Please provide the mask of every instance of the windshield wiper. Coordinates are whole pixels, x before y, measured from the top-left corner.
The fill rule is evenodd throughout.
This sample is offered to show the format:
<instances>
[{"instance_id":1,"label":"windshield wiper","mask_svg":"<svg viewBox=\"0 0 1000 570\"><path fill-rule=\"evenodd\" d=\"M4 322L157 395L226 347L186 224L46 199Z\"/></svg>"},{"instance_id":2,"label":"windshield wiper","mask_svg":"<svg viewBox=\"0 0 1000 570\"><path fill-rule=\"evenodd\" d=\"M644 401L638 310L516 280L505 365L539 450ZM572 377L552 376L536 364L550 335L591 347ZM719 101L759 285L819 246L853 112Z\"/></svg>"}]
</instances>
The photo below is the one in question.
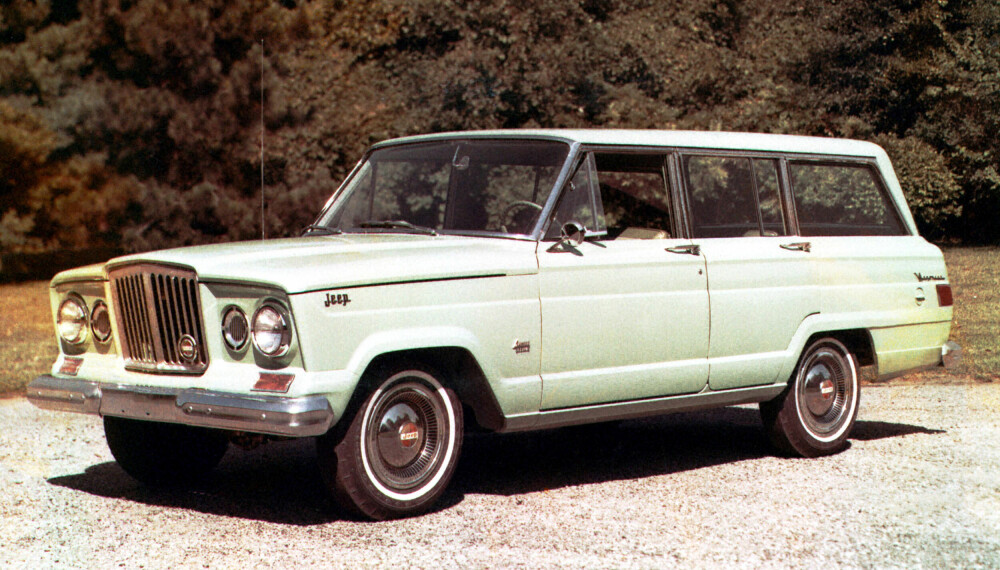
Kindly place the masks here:
<instances>
[{"instance_id":1,"label":"windshield wiper","mask_svg":"<svg viewBox=\"0 0 1000 570\"><path fill-rule=\"evenodd\" d=\"M338 235L343 234L343 230L336 228L332 228L326 225L312 224L305 227L302 231L300 235L305 236L315 233L320 233L324 235Z\"/></svg>"},{"instance_id":2,"label":"windshield wiper","mask_svg":"<svg viewBox=\"0 0 1000 570\"><path fill-rule=\"evenodd\" d=\"M369 220L359 224L359 227L364 228L399 229L407 230L416 233L427 235L437 236L438 232L431 228L422 226L418 226L404 220Z\"/></svg>"}]
</instances>

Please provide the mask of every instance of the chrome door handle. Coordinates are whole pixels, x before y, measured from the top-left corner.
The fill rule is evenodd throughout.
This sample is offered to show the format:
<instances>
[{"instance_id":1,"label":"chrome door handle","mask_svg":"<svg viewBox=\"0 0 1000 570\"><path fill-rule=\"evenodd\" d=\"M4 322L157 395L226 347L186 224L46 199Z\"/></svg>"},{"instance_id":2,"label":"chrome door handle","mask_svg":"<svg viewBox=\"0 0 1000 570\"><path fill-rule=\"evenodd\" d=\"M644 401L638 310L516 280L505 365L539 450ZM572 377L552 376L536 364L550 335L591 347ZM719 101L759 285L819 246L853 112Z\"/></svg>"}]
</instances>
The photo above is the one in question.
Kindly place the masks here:
<instances>
[{"instance_id":1,"label":"chrome door handle","mask_svg":"<svg viewBox=\"0 0 1000 570\"><path fill-rule=\"evenodd\" d=\"M798 243L782 244L779 246L783 249L793 251L800 251L808 253L811 252L811 242L796 242Z\"/></svg>"},{"instance_id":2,"label":"chrome door handle","mask_svg":"<svg viewBox=\"0 0 1000 570\"><path fill-rule=\"evenodd\" d=\"M688 254L698 256L700 255L700 246L695 244L664 248L665 250L672 253L681 254Z\"/></svg>"}]
</instances>

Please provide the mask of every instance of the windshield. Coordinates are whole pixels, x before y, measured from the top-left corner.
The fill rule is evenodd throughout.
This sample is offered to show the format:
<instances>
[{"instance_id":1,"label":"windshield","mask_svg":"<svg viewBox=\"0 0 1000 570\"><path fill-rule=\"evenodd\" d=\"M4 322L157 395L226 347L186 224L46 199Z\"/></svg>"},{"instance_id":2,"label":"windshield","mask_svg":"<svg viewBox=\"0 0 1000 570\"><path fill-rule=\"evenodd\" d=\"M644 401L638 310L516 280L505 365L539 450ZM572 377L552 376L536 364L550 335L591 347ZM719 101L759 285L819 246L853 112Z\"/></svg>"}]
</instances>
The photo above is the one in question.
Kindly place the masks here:
<instances>
[{"instance_id":1,"label":"windshield","mask_svg":"<svg viewBox=\"0 0 1000 570\"><path fill-rule=\"evenodd\" d=\"M394 146L373 151L361 165L326 213L320 218L319 225L346 232L377 232L493 234L530 235L570 150L567 144L551 141L506 140L454 140Z\"/></svg>"}]
</instances>

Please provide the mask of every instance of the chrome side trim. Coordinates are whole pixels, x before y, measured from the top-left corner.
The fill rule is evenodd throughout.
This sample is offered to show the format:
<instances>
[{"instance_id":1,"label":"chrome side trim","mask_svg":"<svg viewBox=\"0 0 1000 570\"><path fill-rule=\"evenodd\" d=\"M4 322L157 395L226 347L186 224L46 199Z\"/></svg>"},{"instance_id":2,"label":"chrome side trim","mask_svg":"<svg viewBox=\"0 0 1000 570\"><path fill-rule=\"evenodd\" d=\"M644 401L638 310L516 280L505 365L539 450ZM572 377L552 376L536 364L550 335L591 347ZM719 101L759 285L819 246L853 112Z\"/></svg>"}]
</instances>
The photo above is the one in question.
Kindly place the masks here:
<instances>
[{"instance_id":1,"label":"chrome side trim","mask_svg":"<svg viewBox=\"0 0 1000 570\"><path fill-rule=\"evenodd\" d=\"M708 390L694 394L647 399L636 401L618 402L536 412L506 417L503 432L512 432L554 428L598 422L624 420L681 412L686 412L725 406L768 401L779 395L786 387L785 383L766 386L717 391Z\"/></svg>"},{"instance_id":2,"label":"chrome side trim","mask_svg":"<svg viewBox=\"0 0 1000 570\"><path fill-rule=\"evenodd\" d=\"M334 423L336 418L327 398L319 395L294 398L260 395L248 395L189 389L180 390L141 386L106 384L85 380L42 375L28 386L28 400L39 408L191 425L211 428L294 437L322 436Z\"/></svg>"}]
</instances>

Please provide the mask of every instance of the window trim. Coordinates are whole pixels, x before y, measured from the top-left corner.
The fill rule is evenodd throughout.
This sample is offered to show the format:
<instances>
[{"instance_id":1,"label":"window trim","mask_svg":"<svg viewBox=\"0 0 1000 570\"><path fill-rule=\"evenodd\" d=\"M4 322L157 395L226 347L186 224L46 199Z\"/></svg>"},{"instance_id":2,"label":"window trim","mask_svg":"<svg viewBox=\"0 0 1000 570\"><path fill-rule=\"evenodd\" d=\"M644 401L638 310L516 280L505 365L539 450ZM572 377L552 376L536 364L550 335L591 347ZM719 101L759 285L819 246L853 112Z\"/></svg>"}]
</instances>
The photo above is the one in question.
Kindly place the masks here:
<instances>
[{"instance_id":1,"label":"window trim","mask_svg":"<svg viewBox=\"0 0 1000 570\"><path fill-rule=\"evenodd\" d=\"M816 238L831 237L892 237L913 236L914 234L905 222L905 218L899 210L899 206L892 195L875 158L814 155L793 156L786 159L788 196L791 200L790 205L795 212L796 235L800 237ZM888 235L872 235L862 234L823 236L802 236L795 199L795 191L792 186L790 169L792 163L809 164L819 166L835 166L862 167L868 170L882 199L886 203L888 212L894 219L901 233Z\"/></svg>"},{"instance_id":2,"label":"window trim","mask_svg":"<svg viewBox=\"0 0 1000 570\"><path fill-rule=\"evenodd\" d=\"M778 151L744 150L700 148L692 147L674 149L680 185L679 192L684 198L684 217L687 225L685 236L689 239L735 239L733 238L695 238L694 233L694 226L693 215L690 205L690 190L687 178L684 174L683 159L687 156L704 156L724 158L745 158L750 160L752 175L754 159L769 160L774 160L778 162L779 191L779 201L782 206L784 235L779 237L797 236L797 220L794 214L794 205L790 191L790 180L785 170L785 162L789 156L813 156ZM758 204L757 213L758 224L763 224L759 208L758 198L755 193L754 200Z\"/></svg>"},{"instance_id":3,"label":"window trim","mask_svg":"<svg viewBox=\"0 0 1000 570\"><path fill-rule=\"evenodd\" d=\"M778 196L782 211L782 219L783 234L775 237L785 237L796 234L791 233L789 211L784 190L787 185L784 179L780 164L784 157L784 153L751 152L743 151L723 150L715 151L708 149L685 149L677 152L677 168L682 181L683 190L682 194L685 198L685 217L688 221L687 234L688 239L734 239L738 237L766 237L764 231L764 224L760 208L758 184L754 164L754 160L767 160L777 162L778 190ZM752 198L755 206L755 215L760 236L704 237L694 237L695 224L693 218L693 211L691 207L691 188L683 160L690 157L700 157L738 159L748 160L750 174Z\"/></svg>"},{"instance_id":4,"label":"window trim","mask_svg":"<svg viewBox=\"0 0 1000 570\"><path fill-rule=\"evenodd\" d=\"M655 155L661 157L661 174L664 178L664 188L670 221L671 238L687 239L687 234L683 232L678 212L685 211L676 201L674 175L670 166L670 158L676 152L673 148L641 145L602 145L580 144L567 159L572 162L572 166L559 186L558 194L552 208L543 213L544 223L538 236L538 241L554 241L545 237L551 229L551 224L565 194L567 186L592 154L610 154ZM598 235L586 236L600 239L606 237L606 232Z\"/></svg>"},{"instance_id":5,"label":"window trim","mask_svg":"<svg viewBox=\"0 0 1000 570\"><path fill-rule=\"evenodd\" d=\"M769 159L778 161L779 188L786 236L802 236L792 186L789 166L790 162L837 164L856 166L863 165L869 168L884 199L888 200L891 212L902 229L902 236L919 235L916 229L909 226L894 195L884 177L876 156L832 154L756 149L751 150L702 147L619 144L591 144L554 136L515 136L501 138L526 141L549 140L566 144L569 148L565 162L554 183L554 189L548 197L536 225L530 233L518 235L500 234L483 236L526 241L543 241L566 185L580 164L580 157L588 152L606 152L622 154L656 154L665 156L665 174L668 188L672 235L676 239L694 239L685 177L679 160L685 155L737 156L752 159ZM316 219L321 220L329 213L330 209L350 183L358 174L365 161L374 150L390 146L403 146L428 141L376 144L369 148L327 200ZM467 138L475 139L492 137L475 135ZM455 235L472 235L464 233Z\"/></svg>"}]
</instances>

